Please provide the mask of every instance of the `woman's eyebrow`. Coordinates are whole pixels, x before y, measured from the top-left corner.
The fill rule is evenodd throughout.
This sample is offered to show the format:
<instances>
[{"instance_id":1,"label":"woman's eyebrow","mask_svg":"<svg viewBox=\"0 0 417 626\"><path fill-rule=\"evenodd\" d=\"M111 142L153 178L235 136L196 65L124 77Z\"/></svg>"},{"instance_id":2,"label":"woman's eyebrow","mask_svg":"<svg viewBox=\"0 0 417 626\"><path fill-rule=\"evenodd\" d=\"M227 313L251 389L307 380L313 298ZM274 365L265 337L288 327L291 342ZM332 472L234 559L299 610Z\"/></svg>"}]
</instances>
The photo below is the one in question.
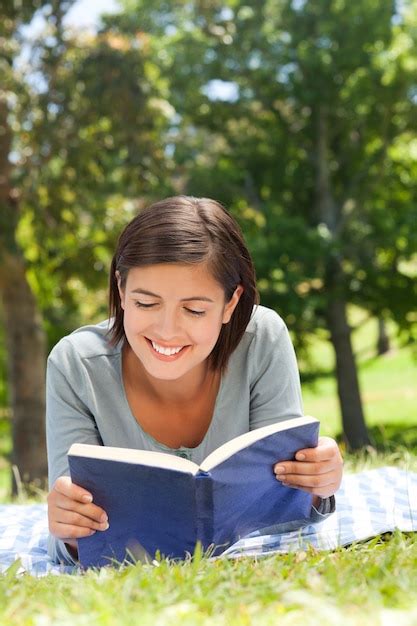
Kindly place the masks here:
<instances>
[{"instance_id":1,"label":"woman's eyebrow","mask_svg":"<svg viewBox=\"0 0 417 626\"><path fill-rule=\"evenodd\" d=\"M207 297L203 296L192 296L194 297L190 297L184 298L180 300L181 302L192 301L203 301L212 303L215 302L211 299ZM137 293L161 299L161 296L145 289L138 288L133 290L132 289L131 293Z\"/></svg>"},{"instance_id":2,"label":"woman's eyebrow","mask_svg":"<svg viewBox=\"0 0 417 626\"><path fill-rule=\"evenodd\" d=\"M207 297L203 296L196 296L192 297L184 298L180 300L181 302L190 301L201 301L213 303L214 301L211 299Z\"/></svg>"},{"instance_id":3,"label":"woman's eyebrow","mask_svg":"<svg viewBox=\"0 0 417 626\"><path fill-rule=\"evenodd\" d=\"M131 290L131 293L140 293L140 294L152 296L152 297L161 298L159 295L144 289L139 288Z\"/></svg>"}]
</instances>

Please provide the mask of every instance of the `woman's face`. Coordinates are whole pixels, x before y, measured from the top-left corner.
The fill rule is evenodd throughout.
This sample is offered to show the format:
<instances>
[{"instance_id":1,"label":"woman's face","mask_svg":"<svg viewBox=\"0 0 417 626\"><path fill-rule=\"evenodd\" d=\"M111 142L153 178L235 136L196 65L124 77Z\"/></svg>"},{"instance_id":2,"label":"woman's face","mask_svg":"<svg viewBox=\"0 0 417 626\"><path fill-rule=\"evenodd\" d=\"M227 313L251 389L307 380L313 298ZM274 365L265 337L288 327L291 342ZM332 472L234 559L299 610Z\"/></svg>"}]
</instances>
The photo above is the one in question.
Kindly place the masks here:
<instances>
[{"instance_id":1,"label":"woman's face","mask_svg":"<svg viewBox=\"0 0 417 626\"><path fill-rule=\"evenodd\" d=\"M215 346L223 324L228 323L243 291L242 287L238 286L230 301L226 303L223 288L212 276L205 265L159 264L150 266L133 268L129 270L125 287L121 289L119 277L119 290L124 316L124 328L127 340L131 348L148 373L155 378L165 380L174 380L180 378L203 364Z\"/></svg>"}]
</instances>

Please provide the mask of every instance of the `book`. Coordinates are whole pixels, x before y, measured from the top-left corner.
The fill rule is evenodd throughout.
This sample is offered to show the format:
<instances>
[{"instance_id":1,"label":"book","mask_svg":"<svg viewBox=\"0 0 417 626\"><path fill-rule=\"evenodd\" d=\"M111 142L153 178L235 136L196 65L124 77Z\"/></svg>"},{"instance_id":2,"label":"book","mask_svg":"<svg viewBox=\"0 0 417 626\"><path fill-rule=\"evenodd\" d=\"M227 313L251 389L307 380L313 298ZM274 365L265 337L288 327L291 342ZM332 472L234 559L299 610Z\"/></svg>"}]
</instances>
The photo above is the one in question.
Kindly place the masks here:
<instances>
[{"instance_id":1,"label":"book","mask_svg":"<svg viewBox=\"0 0 417 626\"><path fill-rule=\"evenodd\" d=\"M200 466L186 459L171 454L133 449L74 443L67 454L72 482L88 490L93 496L93 502L105 510L109 520L109 529L78 540L79 563L85 568L152 558L158 553L162 556L182 559L193 553L197 544L205 551L210 548L212 554L217 555L250 532L277 524L300 520L300 525L311 515L312 495L301 490L283 486L276 478L272 468L277 462L294 459L296 452L302 448L315 447L318 441L319 421L311 417L297 417L256 429L232 439L208 455Z\"/></svg>"}]
</instances>

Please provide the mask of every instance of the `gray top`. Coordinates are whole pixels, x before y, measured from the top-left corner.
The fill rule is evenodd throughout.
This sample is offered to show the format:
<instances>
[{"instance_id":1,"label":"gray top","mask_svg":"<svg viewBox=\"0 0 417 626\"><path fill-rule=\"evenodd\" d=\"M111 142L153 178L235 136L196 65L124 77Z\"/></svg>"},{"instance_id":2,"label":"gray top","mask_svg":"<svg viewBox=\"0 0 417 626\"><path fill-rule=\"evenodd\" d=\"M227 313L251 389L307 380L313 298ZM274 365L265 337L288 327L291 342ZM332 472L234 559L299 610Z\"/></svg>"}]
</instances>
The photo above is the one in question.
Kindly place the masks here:
<instances>
[{"instance_id":1,"label":"gray top","mask_svg":"<svg viewBox=\"0 0 417 626\"><path fill-rule=\"evenodd\" d=\"M299 376L294 350L286 327L282 319L273 310L257 306L241 341L231 357L226 371L222 377L210 426L202 442L194 448L184 447L173 449L157 441L141 428L130 409L123 386L121 356L122 342L113 348L107 341L108 322L82 327L60 341L53 349L48 359L46 424L50 488L59 476L69 475L67 456L68 448L75 442L160 451L186 457L199 465L207 455L227 441L250 430L303 414ZM49 543L49 554L55 560L74 563L63 542L51 536Z\"/></svg>"}]
</instances>

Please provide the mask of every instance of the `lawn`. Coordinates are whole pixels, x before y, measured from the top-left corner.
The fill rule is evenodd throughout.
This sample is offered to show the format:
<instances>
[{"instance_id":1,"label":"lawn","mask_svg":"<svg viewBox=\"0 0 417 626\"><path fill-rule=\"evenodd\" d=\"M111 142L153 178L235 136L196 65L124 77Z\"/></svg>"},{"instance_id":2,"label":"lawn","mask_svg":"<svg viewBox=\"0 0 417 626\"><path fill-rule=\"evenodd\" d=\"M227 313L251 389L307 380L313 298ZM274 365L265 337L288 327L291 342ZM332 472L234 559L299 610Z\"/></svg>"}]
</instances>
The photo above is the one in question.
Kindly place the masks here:
<instances>
[{"instance_id":1,"label":"lawn","mask_svg":"<svg viewBox=\"0 0 417 626\"><path fill-rule=\"evenodd\" d=\"M0 622L2 626L97 624L204 625L307 625L387 626L394 623L398 626L417 625L417 599L415 591L417 576L417 535L398 532L331 552L302 551L296 554L234 560L210 560L199 555L182 564L156 560L153 564L138 564L120 570L90 572L81 576L49 576L39 579L28 576L17 577L14 568L0 578ZM383 452L370 450L359 455L346 455L346 467L349 472L387 464L394 464L417 471L417 365L411 349L394 346L391 352L377 360L373 356L374 337L370 323L363 325L354 338L356 345L361 345L360 376L367 420L375 441ZM331 367L331 353L326 343L318 342L314 349L315 361L326 374L313 385L303 385L305 411L322 419L322 433L337 436L340 432L340 419L333 380L328 374ZM11 449L7 421L0 421L0 455ZM3 460L0 483L2 501L6 501L8 484L6 464Z\"/></svg>"},{"instance_id":2,"label":"lawn","mask_svg":"<svg viewBox=\"0 0 417 626\"><path fill-rule=\"evenodd\" d=\"M376 334L375 320L371 319L360 325L358 330L353 333L353 343L359 367L359 380L366 422L378 447L392 449L392 443L409 446L410 442L417 450L417 352L415 346L401 346L394 336L391 341L391 351L380 357L375 356ZM303 384L304 412L320 418L322 434L335 437L341 433L341 419L336 388L336 382L332 374L334 359L330 343L317 339L312 344L313 360L309 367L321 371L323 375L312 382ZM363 313L354 310L351 314L352 319L358 321Z\"/></svg>"},{"instance_id":3,"label":"lawn","mask_svg":"<svg viewBox=\"0 0 417 626\"><path fill-rule=\"evenodd\" d=\"M415 600L415 577L417 570L417 541L400 533L395 533L389 537L376 539L365 544L328 553L301 552L295 555L277 556L256 560L247 558L237 561L196 559L182 564L161 563L154 565L139 565L119 571L102 570L99 574L91 572L83 576L51 576L41 579L15 577L12 572L0 578L0 617L2 626L76 624L112 626L116 624L164 626L209 625L319 625L386 626L394 622L396 626L417 624L417 604Z\"/></svg>"}]
</instances>

